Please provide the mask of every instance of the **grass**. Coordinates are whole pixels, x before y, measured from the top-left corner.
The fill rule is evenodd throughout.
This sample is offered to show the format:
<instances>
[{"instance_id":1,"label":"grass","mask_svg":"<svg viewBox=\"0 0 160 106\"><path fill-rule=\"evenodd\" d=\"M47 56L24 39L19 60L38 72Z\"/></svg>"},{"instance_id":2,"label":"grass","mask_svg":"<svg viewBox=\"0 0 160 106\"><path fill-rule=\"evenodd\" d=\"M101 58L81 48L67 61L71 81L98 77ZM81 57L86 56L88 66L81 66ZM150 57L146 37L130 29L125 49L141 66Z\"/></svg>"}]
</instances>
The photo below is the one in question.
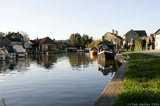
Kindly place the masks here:
<instances>
[{"instance_id":1,"label":"grass","mask_svg":"<svg viewBox=\"0 0 160 106\"><path fill-rule=\"evenodd\" d=\"M124 106L131 105L129 106L135 105L139 106L137 105L143 104L151 106L155 103L159 104L157 105L159 106L160 104L160 57L147 55L148 54L134 53L128 53L130 52L122 54L125 55L129 54L131 59L129 62L128 70L125 74L124 79L122 86L122 88L119 96L115 104L115 106Z\"/></svg>"}]
</instances>

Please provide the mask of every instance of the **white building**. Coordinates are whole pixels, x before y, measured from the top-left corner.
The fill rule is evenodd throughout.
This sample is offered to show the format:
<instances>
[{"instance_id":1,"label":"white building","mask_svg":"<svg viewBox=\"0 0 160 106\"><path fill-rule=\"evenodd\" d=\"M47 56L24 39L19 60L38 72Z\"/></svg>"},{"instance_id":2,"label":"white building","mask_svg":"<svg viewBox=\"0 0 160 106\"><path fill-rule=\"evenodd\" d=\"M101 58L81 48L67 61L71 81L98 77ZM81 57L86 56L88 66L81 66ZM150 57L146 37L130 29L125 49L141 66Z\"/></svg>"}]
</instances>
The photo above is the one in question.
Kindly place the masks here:
<instances>
[{"instance_id":1,"label":"white building","mask_svg":"<svg viewBox=\"0 0 160 106\"><path fill-rule=\"evenodd\" d=\"M156 50L160 50L160 29L159 29L154 33L155 41L155 48Z\"/></svg>"}]
</instances>

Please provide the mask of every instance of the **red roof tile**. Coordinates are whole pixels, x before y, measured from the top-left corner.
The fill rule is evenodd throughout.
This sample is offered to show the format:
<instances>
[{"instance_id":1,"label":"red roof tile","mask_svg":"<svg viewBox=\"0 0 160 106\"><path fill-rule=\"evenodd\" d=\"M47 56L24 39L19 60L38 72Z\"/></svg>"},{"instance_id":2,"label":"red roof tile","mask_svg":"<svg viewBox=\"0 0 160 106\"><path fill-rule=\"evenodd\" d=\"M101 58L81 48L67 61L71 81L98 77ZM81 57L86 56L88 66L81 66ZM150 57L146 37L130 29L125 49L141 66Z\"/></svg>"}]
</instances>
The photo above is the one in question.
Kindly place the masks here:
<instances>
[{"instance_id":1,"label":"red roof tile","mask_svg":"<svg viewBox=\"0 0 160 106\"><path fill-rule=\"evenodd\" d=\"M41 45L42 44L56 44L56 42L54 42L51 38L47 37L43 38L39 40L38 39L38 43Z\"/></svg>"}]
</instances>

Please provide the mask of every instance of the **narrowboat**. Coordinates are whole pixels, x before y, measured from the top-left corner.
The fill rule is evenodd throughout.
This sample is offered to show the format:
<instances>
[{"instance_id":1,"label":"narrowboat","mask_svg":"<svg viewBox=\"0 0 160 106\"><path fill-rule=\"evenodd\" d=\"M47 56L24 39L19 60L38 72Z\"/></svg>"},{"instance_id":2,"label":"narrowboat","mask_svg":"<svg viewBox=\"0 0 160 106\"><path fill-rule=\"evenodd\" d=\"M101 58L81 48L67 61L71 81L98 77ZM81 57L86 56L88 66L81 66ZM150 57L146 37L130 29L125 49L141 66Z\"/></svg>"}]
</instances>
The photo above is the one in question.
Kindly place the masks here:
<instances>
[{"instance_id":1,"label":"narrowboat","mask_svg":"<svg viewBox=\"0 0 160 106\"><path fill-rule=\"evenodd\" d=\"M98 60L102 60L105 61L109 59L114 59L116 52L115 54L114 46L110 44L102 44L104 45L100 45L99 48L98 56Z\"/></svg>"},{"instance_id":2,"label":"narrowboat","mask_svg":"<svg viewBox=\"0 0 160 106\"><path fill-rule=\"evenodd\" d=\"M92 47L90 50L90 55L97 55L98 51L99 50L95 47Z\"/></svg>"},{"instance_id":3,"label":"narrowboat","mask_svg":"<svg viewBox=\"0 0 160 106\"><path fill-rule=\"evenodd\" d=\"M26 52L24 48L20 45L14 45L13 48L14 48L16 52L16 56L19 60L19 58L23 58L24 59L26 55Z\"/></svg>"}]
</instances>

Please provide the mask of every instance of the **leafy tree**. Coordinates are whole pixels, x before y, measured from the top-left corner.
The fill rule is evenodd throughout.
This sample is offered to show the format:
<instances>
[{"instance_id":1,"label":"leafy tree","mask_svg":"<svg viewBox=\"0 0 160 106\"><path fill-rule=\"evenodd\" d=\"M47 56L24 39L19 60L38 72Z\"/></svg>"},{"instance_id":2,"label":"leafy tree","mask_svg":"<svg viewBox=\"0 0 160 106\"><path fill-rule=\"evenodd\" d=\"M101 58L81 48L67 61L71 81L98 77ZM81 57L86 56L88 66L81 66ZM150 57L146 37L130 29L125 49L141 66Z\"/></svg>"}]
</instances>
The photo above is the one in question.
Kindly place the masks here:
<instances>
[{"instance_id":1,"label":"leafy tree","mask_svg":"<svg viewBox=\"0 0 160 106\"><path fill-rule=\"evenodd\" d=\"M23 35L18 32L17 33L13 32L7 32L9 33L5 36L8 38L17 38L21 40L22 42L23 40Z\"/></svg>"},{"instance_id":2,"label":"leafy tree","mask_svg":"<svg viewBox=\"0 0 160 106\"><path fill-rule=\"evenodd\" d=\"M94 47L96 47L100 44L98 43L102 40L93 40L88 46L89 48Z\"/></svg>"},{"instance_id":3,"label":"leafy tree","mask_svg":"<svg viewBox=\"0 0 160 106\"><path fill-rule=\"evenodd\" d=\"M81 39L81 35L78 33L75 34L76 42L76 47L80 47L81 43L80 45Z\"/></svg>"},{"instance_id":4,"label":"leafy tree","mask_svg":"<svg viewBox=\"0 0 160 106\"><path fill-rule=\"evenodd\" d=\"M89 39L88 35L86 35L84 34L81 38L81 47L84 48L85 48L85 46L89 43Z\"/></svg>"},{"instance_id":5,"label":"leafy tree","mask_svg":"<svg viewBox=\"0 0 160 106\"><path fill-rule=\"evenodd\" d=\"M69 44L70 46L79 48L80 47L84 48L88 46L87 45L93 41L92 39L94 39L92 37L88 38L90 37L86 34L82 34L84 35L82 36L78 33L74 33L76 34L71 34L71 36L69 38Z\"/></svg>"},{"instance_id":6,"label":"leafy tree","mask_svg":"<svg viewBox=\"0 0 160 106\"><path fill-rule=\"evenodd\" d=\"M77 43L79 39L78 37L81 35L77 33L75 34L71 34L71 36L69 38L69 45L73 47L76 47L78 44Z\"/></svg>"},{"instance_id":7,"label":"leafy tree","mask_svg":"<svg viewBox=\"0 0 160 106\"><path fill-rule=\"evenodd\" d=\"M27 33L23 31L20 31L22 32L18 32L23 36L23 41L26 41L30 39Z\"/></svg>"}]
</instances>

